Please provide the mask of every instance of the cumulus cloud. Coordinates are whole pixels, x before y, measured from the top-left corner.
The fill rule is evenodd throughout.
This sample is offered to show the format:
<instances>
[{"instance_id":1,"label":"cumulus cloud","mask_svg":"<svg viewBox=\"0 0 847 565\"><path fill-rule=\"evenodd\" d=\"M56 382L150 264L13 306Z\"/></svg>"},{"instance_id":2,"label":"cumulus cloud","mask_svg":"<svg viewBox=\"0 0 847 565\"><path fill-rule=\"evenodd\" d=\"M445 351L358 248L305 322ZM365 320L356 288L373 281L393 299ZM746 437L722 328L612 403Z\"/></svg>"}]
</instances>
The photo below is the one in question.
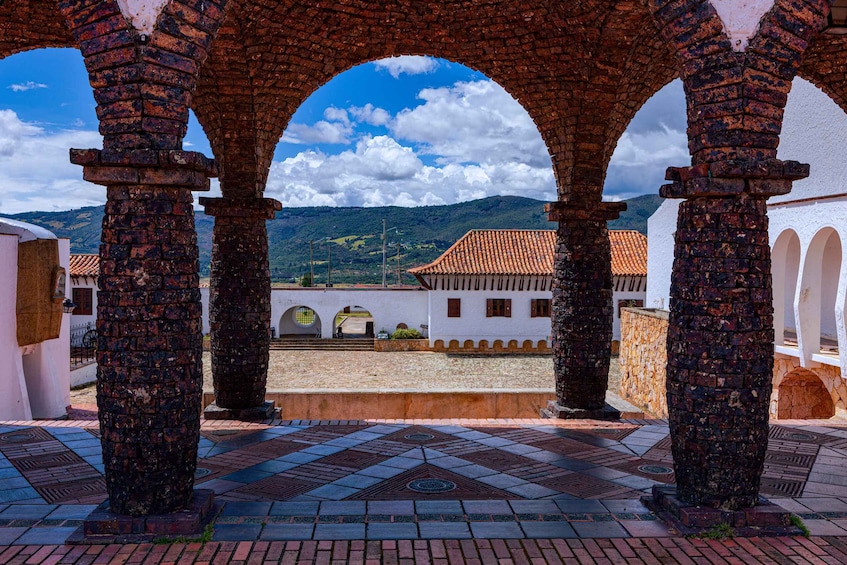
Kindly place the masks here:
<instances>
[{"instance_id":1,"label":"cumulus cloud","mask_svg":"<svg viewBox=\"0 0 847 565\"><path fill-rule=\"evenodd\" d=\"M22 121L13 110L0 110L0 183L2 199L0 203L0 213L7 214L38 210L50 211L102 204L105 200L105 189L82 180L82 168L70 163L68 155L69 148L102 147L102 138L96 131L68 130L49 132L40 127Z\"/></svg>"},{"instance_id":2,"label":"cumulus cloud","mask_svg":"<svg viewBox=\"0 0 847 565\"><path fill-rule=\"evenodd\" d=\"M415 153L412 147L405 146L388 135L362 138L353 150L348 150L335 155L328 155L318 151L305 151L283 161L273 163L265 194L281 201L286 207L305 206L406 206L439 205L481 198L495 194L513 194L542 199L551 197L553 186L552 169L536 169L520 163L450 164L433 166L425 165Z\"/></svg>"},{"instance_id":3,"label":"cumulus cloud","mask_svg":"<svg viewBox=\"0 0 847 565\"><path fill-rule=\"evenodd\" d=\"M351 107L349 110L356 120L365 123L376 126L385 126L391 121L391 115L387 111L381 108L375 107L369 103L362 107Z\"/></svg>"},{"instance_id":4,"label":"cumulus cloud","mask_svg":"<svg viewBox=\"0 0 847 565\"><path fill-rule=\"evenodd\" d=\"M429 57L419 56L399 56L375 61L373 64L380 70L386 70L393 78L398 79L402 74L413 75L424 74L432 72L438 67L438 60Z\"/></svg>"},{"instance_id":5,"label":"cumulus cloud","mask_svg":"<svg viewBox=\"0 0 847 565\"><path fill-rule=\"evenodd\" d=\"M524 163L532 167L551 168L551 161L544 143L534 123L521 105L494 81L485 80L472 82L461 82L449 87L422 90L418 96L424 102L416 107L400 111L389 127L395 137L420 144L422 153L437 156L439 163L499 163L503 162Z\"/></svg>"},{"instance_id":6,"label":"cumulus cloud","mask_svg":"<svg viewBox=\"0 0 847 565\"><path fill-rule=\"evenodd\" d=\"M660 186L665 183L665 170L672 166L684 166L691 163L687 145L685 102L681 81L675 80L655 94L638 112L619 141L610 161L604 191L605 196L611 199L624 199L648 193L656 194Z\"/></svg>"},{"instance_id":7,"label":"cumulus cloud","mask_svg":"<svg viewBox=\"0 0 847 565\"><path fill-rule=\"evenodd\" d=\"M312 125L297 123L291 123L285 131L280 141L284 143L309 145L314 144L341 144L346 145L351 143L350 138L353 134L353 128L346 110L330 107L324 111L324 120L319 121Z\"/></svg>"},{"instance_id":8,"label":"cumulus cloud","mask_svg":"<svg viewBox=\"0 0 847 565\"><path fill-rule=\"evenodd\" d=\"M7 88L12 90L14 92L24 92L29 90L47 88L49 87L45 84L41 83L37 83L33 81L28 81L24 83L11 84Z\"/></svg>"}]
</instances>

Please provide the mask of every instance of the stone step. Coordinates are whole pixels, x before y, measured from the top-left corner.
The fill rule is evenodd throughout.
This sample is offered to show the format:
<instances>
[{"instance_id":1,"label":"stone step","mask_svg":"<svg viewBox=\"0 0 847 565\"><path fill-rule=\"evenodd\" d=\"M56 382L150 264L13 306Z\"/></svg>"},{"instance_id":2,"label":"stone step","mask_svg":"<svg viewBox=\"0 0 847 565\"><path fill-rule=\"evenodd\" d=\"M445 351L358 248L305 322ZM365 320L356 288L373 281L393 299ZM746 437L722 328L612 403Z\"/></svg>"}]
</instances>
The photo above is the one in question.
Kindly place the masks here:
<instances>
[{"instance_id":1,"label":"stone step","mask_svg":"<svg viewBox=\"0 0 847 565\"><path fill-rule=\"evenodd\" d=\"M321 350L344 351L374 351L373 339L368 338L364 339L310 339L280 338L271 340L270 347L271 350Z\"/></svg>"}]
</instances>

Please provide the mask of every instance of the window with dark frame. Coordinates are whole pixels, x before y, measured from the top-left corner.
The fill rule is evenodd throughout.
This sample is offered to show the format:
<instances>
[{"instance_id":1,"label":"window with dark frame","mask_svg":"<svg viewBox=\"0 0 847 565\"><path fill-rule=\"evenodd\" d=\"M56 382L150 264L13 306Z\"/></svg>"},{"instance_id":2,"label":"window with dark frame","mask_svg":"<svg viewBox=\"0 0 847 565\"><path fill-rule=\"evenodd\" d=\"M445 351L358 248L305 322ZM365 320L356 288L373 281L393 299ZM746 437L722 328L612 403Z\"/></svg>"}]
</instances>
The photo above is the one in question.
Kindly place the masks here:
<instances>
[{"instance_id":1,"label":"window with dark frame","mask_svg":"<svg viewBox=\"0 0 847 565\"><path fill-rule=\"evenodd\" d=\"M93 288L72 288L72 300L76 306L73 312L74 315L93 315Z\"/></svg>"},{"instance_id":2,"label":"window with dark frame","mask_svg":"<svg viewBox=\"0 0 847 565\"><path fill-rule=\"evenodd\" d=\"M550 299L531 299L531 318L540 317L550 317Z\"/></svg>"},{"instance_id":3,"label":"window with dark frame","mask_svg":"<svg viewBox=\"0 0 847 565\"><path fill-rule=\"evenodd\" d=\"M486 299L486 317L511 317L511 299Z\"/></svg>"},{"instance_id":4,"label":"window with dark frame","mask_svg":"<svg viewBox=\"0 0 847 565\"><path fill-rule=\"evenodd\" d=\"M457 298L447 298L447 317L451 317L455 318L457 317L461 317L461 299Z\"/></svg>"}]
</instances>

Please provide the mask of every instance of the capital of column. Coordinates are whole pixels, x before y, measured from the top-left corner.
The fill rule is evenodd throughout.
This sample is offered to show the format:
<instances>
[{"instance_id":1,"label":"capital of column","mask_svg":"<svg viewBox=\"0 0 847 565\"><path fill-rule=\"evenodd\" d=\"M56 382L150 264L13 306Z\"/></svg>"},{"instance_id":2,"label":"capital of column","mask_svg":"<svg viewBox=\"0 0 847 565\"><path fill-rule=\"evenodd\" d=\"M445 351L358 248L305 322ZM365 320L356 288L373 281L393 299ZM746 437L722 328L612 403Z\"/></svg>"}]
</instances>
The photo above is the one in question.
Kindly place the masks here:
<instances>
[{"instance_id":1,"label":"capital of column","mask_svg":"<svg viewBox=\"0 0 847 565\"><path fill-rule=\"evenodd\" d=\"M204 206L205 214L210 216L223 217L231 217L254 218L270 220L274 218L276 213L282 209L281 203L275 199L267 198L217 198L201 197L199 200L200 205Z\"/></svg>"},{"instance_id":2,"label":"capital of column","mask_svg":"<svg viewBox=\"0 0 847 565\"><path fill-rule=\"evenodd\" d=\"M83 166L83 177L86 181L105 186L136 185L149 185L179 188L187 188L193 191L208 191L210 187L209 179L219 176L216 162L200 153L177 150L138 149L122 151L91 149L70 149L70 163Z\"/></svg>"},{"instance_id":3,"label":"capital of column","mask_svg":"<svg viewBox=\"0 0 847 565\"><path fill-rule=\"evenodd\" d=\"M627 204L624 202L597 202L593 203L579 202L558 201L544 204L544 210L548 216L548 221L564 222L593 220L598 221L607 221L617 219L623 211L627 210Z\"/></svg>"},{"instance_id":4,"label":"capital of column","mask_svg":"<svg viewBox=\"0 0 847 565\"><path fill-rule=\"evenodd\" d=\"M660 187L659 195L665 198L719 197L736 196L743 194L766 198L790 193L793 181L808 177L810 170L809 165L793 161L784 161L776 159L750 161L730 160L705 163L687 167L671 167L667 169L665 178L673 183Z\"/></svg>"}]
</instances>

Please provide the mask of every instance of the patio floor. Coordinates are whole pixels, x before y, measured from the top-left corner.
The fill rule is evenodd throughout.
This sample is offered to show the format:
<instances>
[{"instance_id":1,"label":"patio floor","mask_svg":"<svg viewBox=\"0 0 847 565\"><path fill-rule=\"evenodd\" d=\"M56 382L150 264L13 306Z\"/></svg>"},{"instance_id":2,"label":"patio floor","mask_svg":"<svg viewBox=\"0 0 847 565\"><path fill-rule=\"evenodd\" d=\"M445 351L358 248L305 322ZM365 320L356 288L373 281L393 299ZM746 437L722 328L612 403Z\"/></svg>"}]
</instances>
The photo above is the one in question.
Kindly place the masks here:
<instances>
[{"instance_id":1,"label":"patio floor","mask_svg":"<svg viewBox=\"0 0 847 565\"><path fill-rule=\"evenodd\" d=\"M625 562L712 562L847 562L847 421L784 421L772 426L761 494L802 518L813 537L724 541L690 540L679 537L638 501L654 484L674 482L666 421L628 420L617 422L532 420L338 421L202 422L196 487L214 489L219 509L211 544L72 546L61 545L96 505L106 499L97 421L81 420L0 423L0 547L0 563L175 562L271 561L289 559L293 562L370 560L369 553L422 562L505 559L521 564L538 559ZM77 409L75 417L92 416Z\"/></svg>"}]
</instances>

